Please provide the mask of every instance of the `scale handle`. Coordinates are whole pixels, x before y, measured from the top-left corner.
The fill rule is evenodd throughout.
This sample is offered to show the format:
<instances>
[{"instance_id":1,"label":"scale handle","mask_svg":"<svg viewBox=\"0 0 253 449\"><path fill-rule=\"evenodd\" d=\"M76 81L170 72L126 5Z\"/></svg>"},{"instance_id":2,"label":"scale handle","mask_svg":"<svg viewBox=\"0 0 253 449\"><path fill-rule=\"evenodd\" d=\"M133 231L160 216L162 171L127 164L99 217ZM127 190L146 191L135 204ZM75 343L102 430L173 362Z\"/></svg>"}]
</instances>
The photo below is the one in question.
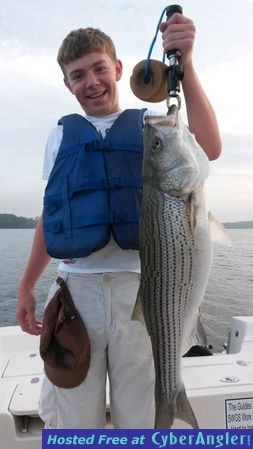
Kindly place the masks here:
<instances>
[{"instance_id":1,"label":"scale handle","mask_svg":"<svg viewBox=\"0 0 253 449\"><path fill-rule=\"evenodd\" d=\"M181 6L174 4L176 5L172 5L167 8L166 11L167 20L169 20L169 19L174 13L178 13L183 14L183 10ZM170 55L174 55L177 51L176 49L173 49L169 51L167 55L169 57Z\"/></svg>"},{"instance_id":2,"label":"scale handle","mask_svg":"<svg viewBox=\"0 0 253 449\"><path fill-rule=\"evenodd\" d=\"M168 21L169 19L174 13L178 13L182 14L183 12L183 10L181 6L179 5L173 5L169 6L166 10L166 14L167 18Z\"/></svg>"},{"instance_id":3,"label":"scale handle","mask_svg":"<svg viewBox=\"0 0 253 449\"><path fill-rule=\"evenodd\" d=\"M170 63L168 68L167 79L167 83L168 95L167 104L169 105L171 97L177 98L178 104L178 108L180 108L181 102L179 94L180 92L180 82L183 78L184 70L182 65L178 62L179 57L179 53L178 53L177 49L172 49L167 53L167 57ZM181 5L171 5L166 9L167 21L173 14L178 13L182 14L183 12Z\"/></svg>"}]
</instances>

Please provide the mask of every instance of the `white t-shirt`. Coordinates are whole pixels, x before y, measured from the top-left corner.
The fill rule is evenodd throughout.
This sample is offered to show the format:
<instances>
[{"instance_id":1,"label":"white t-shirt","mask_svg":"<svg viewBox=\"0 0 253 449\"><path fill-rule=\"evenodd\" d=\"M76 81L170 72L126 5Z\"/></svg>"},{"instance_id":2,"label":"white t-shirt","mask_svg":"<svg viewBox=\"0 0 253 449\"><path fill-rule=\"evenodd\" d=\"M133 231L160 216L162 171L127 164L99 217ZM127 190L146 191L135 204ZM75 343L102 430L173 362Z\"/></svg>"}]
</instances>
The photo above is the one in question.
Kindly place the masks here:
<instances>
[{"instance_id":1,"label":"white t-shirt","mask_svg":"<svg viewBox=\"0 0 253 449\"><path fill-rule=\"evenodd\" d=\"M123 271L140 272L139 250L122 250L111 236L109 243L103 248L86 257L82 258L72 259L70 263L61 262L58 269L61 271L80 273L98 273ZM53 128L49 136L46 144L42 177L44 180L48 180L51 171L57 156L63 135L63 125L58 125L57 127ZM120 111L113 114L103 117L85 116L87 120L91 122L102 135L104 137L115 121L123 111ZM162 115L155 111L147 111L143 116L150 115Z\"/></svg>"}]
</instances>

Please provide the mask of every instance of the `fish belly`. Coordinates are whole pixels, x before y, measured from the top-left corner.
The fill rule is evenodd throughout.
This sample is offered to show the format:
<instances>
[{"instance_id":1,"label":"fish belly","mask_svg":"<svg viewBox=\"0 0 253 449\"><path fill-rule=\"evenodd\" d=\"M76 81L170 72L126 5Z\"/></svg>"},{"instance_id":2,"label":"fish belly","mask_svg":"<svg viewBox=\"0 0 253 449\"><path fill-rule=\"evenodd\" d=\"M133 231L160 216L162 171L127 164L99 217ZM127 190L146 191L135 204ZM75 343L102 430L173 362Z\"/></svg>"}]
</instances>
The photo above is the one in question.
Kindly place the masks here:
<instances>
[{"instance_id":1,"label":"fish belly","mask_svg":"<svg viewBox=\"0 0 253 449\"><path fill-rule=\"evenodd\" d=\"M208 223L199 206L193 222L192 215L191 197L175 197L163 193L146 186L143 192L142 209L140 231L141 285L140 289L145 322L151 339L156 376L155 396L156 406L156 428L167 428L172 426L175 417L179 417L194 427L198 427L197 422L186 395L181 376L181 357L187 349L187 342L190 337L209 277L211 264L211 244Z\"/></svg>"}]
</instances>

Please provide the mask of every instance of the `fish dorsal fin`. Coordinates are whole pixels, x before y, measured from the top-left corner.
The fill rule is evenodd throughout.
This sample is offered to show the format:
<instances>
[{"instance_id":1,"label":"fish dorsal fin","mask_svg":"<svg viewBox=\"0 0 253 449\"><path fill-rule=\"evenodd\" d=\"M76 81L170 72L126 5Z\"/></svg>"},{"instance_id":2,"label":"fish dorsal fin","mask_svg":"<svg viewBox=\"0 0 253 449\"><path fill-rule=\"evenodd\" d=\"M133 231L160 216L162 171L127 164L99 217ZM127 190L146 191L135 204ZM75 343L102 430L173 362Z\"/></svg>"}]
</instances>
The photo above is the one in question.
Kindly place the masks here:
<instances>
[{"instance_id":1,"label":"fish dorsal fin","mask_svg":"<svg viewBox=\"0 0 253 449\"><path fill-rule=\"evenodd\" d=\"M222 223L221 223L214 217L210 211L208 213L208 219L211 233L212 241L216 243L220 243L221 245L225 245L230 247L234 247L233 246L232 242L225 228Z\"/></svg>"}]
</instances>

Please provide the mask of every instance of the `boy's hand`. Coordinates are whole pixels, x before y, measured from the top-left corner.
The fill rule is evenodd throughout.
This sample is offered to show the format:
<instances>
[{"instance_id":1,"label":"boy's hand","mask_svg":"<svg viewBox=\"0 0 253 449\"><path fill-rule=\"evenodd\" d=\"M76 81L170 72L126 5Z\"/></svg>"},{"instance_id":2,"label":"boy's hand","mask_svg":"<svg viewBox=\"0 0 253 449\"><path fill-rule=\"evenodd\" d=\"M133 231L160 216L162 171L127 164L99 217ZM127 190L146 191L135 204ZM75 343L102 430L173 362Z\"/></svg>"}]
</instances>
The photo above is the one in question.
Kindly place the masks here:
<instances>
[{"instance_id":1,"label":"boy's hand","mask_svg":"<svg viewBox=\"0 0 253 449\"><path fill-rule=\"evenodd\" d=\"M35 314L36 304L36 300L34 294L33 289L29 288L20 287L19 291L19 295L16 312L16 317L23 331L28 333L32 335L41 335L42 322L36 319Z\"/></svg>"},{"instance_id":2,"label":"boy's hand","mask_svg":"<svg viewBox=\"0 0 253 449\"><path fill-rule=\"evenodd\" d=\"M190 62L191 62L192 58L193 47L195 36L195 27L193 22L189 19L179 13L176 13L171 16L169 20L161 24L160 29L162 33L163 47L166 55L170 50L174 49L179 50L181 54L180 61L181 65L185 65Z\"/></svg>"}]
</instances>

